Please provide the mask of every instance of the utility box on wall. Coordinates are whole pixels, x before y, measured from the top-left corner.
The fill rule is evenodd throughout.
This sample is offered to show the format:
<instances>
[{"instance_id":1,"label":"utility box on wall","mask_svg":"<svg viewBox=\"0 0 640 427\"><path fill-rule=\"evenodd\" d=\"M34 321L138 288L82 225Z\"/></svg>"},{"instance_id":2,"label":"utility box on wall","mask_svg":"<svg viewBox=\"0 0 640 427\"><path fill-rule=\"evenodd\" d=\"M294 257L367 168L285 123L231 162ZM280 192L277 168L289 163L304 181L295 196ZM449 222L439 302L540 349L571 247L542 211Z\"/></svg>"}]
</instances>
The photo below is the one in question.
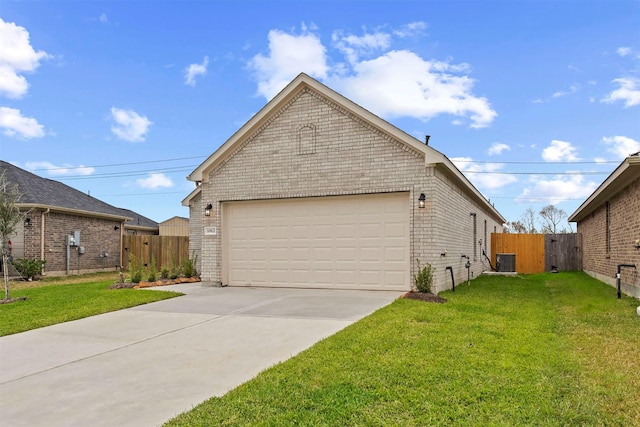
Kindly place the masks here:
<instances>
[{"instance_id":1,"label":"utility box on wall","mask_svg":"<svg viewBox=\"0 0 640 427\"><path fill-rule=\"evenodd\" d=\"M508 254L500 253L496 255L496 270L499 272L516 272L516 254Z\"/></svg>"}]
</instances>

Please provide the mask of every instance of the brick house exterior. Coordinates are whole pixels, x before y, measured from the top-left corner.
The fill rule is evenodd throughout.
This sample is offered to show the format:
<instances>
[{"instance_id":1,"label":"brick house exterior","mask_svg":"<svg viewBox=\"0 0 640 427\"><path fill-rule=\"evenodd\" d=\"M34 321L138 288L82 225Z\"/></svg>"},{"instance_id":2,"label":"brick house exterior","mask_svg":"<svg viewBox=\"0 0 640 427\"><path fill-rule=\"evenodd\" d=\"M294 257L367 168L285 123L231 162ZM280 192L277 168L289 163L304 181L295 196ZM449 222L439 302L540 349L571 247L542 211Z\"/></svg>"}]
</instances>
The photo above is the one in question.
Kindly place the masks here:
<instances>
[{"instance_id":1,"label":"brick house exterior","mask_svg":"<svg viewBox=\"0 0 640 427\"><path fill-rule=\"evenodd\" d=\"M582 234L583 249L582 258L584 271L600 280L613 286L617 286L615 276L618 264L635 264L638 268L621 268L621 290L628 295L640 298L640 153L636 153L625 159L618 167L570 217L568 221L577 222L577 232Z\"/></svg>"},{"instance_id":2,"label":"brick house exterior","mask_svg":"<svg viewBox=\"0 0 640 427\"><path fill-rule=\"evenodd\" d=\"M190 251L197 253L202 280L219 285L231 284L229 264L237 251L230 239L229 225L236 213L255 204L255 209L275 209L284 212L300 208L295 202L308 204L310 210L320 210L335 202L338 210L344 201L357 206L380 203L380 211L395 197L402 206L408 236L406 240L406 273L402 283L394 289L410 290L417 261L434 266L433 292L451 288L451 274L445 267L451 267L457 284L467 278L467 274L478 275L484 270L482 251L490 252L490 233L501 232L505 219L444 155L393 126L306 75L302 73L187 177L196 183L196 188L182 203L190 208ZM389 286L382 277L379 284L368 287L354 284L354 288L385 289ZM297 259L294 252L290 259L309 269L314 260ZM321 250L312 244L303 250L312 257ZM335 254L332 265L354 261ZM468 271L461 255L469 255L470 267ZM211 204L211 216L204 216L205 207ZM265 223L258 210L255 223ZM342 282L338 287L349 288L349 283ZM277 286L276 280L263 285ZM287 284L305 287L307 283ZM384 251L393 252L394 248L384 247ZM324 287L310 282L309 287ZM352 274L363 275L367 272L360 271ZM255 285L248 280L242 285ZM362 255L343 255L356 258ZM372 252L377 248L363 248Z\"/></svg>"},{"instance_id":3,"label":"brick house exterior","mask_svg":"<svg viewBox=\"0 0 640 427\"><path fill-rule=\"evenodd\" d=\"M46 260L44 273L51 276L83 273L118 269L122 264L122 235L127 234L158 234L158 225L151 220L128 210L112 206L59 182L43 178L1 160L0 169L10 185L17 184L21 196L17 205L25 219L17 224L16 236L11 236L13 259L24 258ZM67 255L66 236L71 234L77 230L80 234L80 244L70 247L70 255L67 264ZM10 269L11 274L17 274L14 269Z\"/></svg>"}]
</instances>

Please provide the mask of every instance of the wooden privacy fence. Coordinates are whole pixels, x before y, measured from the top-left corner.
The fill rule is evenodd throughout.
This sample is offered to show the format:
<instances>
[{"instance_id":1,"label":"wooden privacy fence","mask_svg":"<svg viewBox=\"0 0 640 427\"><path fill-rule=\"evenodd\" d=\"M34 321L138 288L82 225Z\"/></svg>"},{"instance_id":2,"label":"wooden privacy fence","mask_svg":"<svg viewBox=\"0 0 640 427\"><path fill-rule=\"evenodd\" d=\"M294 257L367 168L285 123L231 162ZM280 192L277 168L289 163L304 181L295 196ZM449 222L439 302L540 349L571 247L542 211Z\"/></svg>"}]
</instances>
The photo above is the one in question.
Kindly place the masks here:
<instances>
[{"instance_id":1,"label":"wooden privacy fence","mask_svg":"<svg viewBox=\"0 0 640 427\"><path fill-rule=\"evenodd\" d=\"M175 265L179 266L182 261L189 258L189 236L170 236L148 235L132 235L123 237L123 252L124 256L123 265L126 271L129 269L129 255L133 254L143 265L147 266L151 264L152 258L155 258L156 267L158 271L163 267L170 269Z\"/></svg>"},{"instance_id":2,"label":"wooden privacy fence","mask_svg":"<svg viewBox=\"0 0 640 427\"><path fill-rule=\"evenodd\" d=\"M525 234L491 233L491 260L495 268L496 254L515 254L515 271L524 274L532 274L556 270L561 271L582 270L581 246L581 235L576 233L568 234Z\"/></svg>"}]
</instances>

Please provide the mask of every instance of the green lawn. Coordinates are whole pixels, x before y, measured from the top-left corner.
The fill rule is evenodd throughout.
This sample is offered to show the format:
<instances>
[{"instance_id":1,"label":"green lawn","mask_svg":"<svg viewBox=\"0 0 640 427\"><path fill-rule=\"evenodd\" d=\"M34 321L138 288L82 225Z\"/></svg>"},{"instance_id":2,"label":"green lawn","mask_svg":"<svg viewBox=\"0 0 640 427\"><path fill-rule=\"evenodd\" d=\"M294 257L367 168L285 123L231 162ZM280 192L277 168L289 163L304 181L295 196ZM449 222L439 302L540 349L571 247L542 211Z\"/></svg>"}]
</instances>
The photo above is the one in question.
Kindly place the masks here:
<instances>
[{"instance_id":1,"label":"green lawn","mask_svg":"<svg viewBox=\"0 0 640 427\"><path fill-rule=\"evenodd\" d=\"M362 426L496 425L519 426L563 426L567 425L612 426L640 425L640 320L636 313L637 300L625 297L618 301L614 289L581 273L561 273L525 276L516 278L483 276L451 292L440 294L450 301L442 305L404 299L398 300L284 363L275 366L220 398L213 398L168 422L167 426L236 425L267 426L297 425Z\"/></svg>"},{"instance_id":2,"label":"green lawn","mask_svg":"<svg viewBox=\"0 0 640 427\"><path fill-rule=\"evenodd\" d=\"M104 280L64 284L64 281L52 282L42 282L40 286L33 286L39 282L29 282L32 287L22 287L18 285L18 289L11 289L11 298L26 296L27 300L4 304L0 304L0 336L12 334L77 319L170 298L180 295L179 293L128 289L111 290L107 288L117 280ZM79 282L78 278L71 278L70 282Z\"/></svg>"}]
</instances>

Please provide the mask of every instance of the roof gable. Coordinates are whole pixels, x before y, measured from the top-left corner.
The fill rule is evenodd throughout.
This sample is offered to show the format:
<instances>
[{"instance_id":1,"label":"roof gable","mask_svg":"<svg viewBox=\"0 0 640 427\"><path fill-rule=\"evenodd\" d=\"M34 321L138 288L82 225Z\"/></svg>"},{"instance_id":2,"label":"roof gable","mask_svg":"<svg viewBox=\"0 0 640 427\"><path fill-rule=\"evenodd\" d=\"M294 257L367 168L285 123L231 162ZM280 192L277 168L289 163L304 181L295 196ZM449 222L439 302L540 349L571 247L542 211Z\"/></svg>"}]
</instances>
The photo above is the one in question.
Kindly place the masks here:
<instances>
[{"instance_id":1,"label":"roof gable","mask_svg":"<svg viewBox=\"0 0 640 427\"><path fill-rule=\"evenodd\" d=\"M303 93L308 92L320 98L325 102L363 124L371 129L387 136L398 144L405 146L410 150L424 156L425 166L434 166L439 169L460 186L465 192L479 203L483 205L500 221L506 221L500 214L445 155L420 141L312 78L302 72L255 115L191 173L186 179L196 182L197 188L183 200L182 204L187 206L200 192L199 184L207 181L209 173L224 163L242 148L245 143L268 126L273 120Z\"/></svg>"}]
</instances>

